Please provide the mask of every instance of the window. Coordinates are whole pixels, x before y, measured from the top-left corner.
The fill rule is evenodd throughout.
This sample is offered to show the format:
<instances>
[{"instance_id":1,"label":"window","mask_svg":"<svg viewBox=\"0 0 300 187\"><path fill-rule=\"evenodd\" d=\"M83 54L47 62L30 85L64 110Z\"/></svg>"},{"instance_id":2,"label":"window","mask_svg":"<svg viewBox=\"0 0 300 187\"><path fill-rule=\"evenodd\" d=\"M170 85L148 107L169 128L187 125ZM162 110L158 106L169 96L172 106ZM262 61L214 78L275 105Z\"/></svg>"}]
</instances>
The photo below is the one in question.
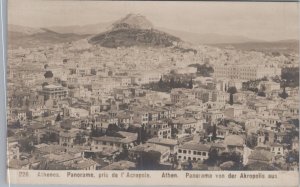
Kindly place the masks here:
<instances>
[{"instance_id":1,"label":"window","mask_svg":"<svg viewBox=\"0 0 300 187\"><path fill-rule=\"evenodd\" d=\"M196 161L196 159L197 158L193 157L193 161Z\"/></svg>"},{"instance_id":2,"label":"window","mask_svg":"<svg viewBox=\"0 0 300 187\"><path fill-rule=\"evenodd\" d=\"M202 155L205 156L206 156L206 152L203 152Z\"/></svg>"},{"instance_id":3,"label":"window","mask_svg":"<svg viewBox=\"0 0 300 187\"><path fill-rule=\"evenodd\" d=\"M189 149L188 154L191 154L191 151Z\"/></svg>"},{"instance_id":4,"label":"window","mask_svg":"<svg viewBox=\"0 0 300 187\"><path fill-rule=\"evenodd\" d=\"M188 160L191 160L191 157L188 157Z\"/></svg>"},{"instance_id":5,"label":"window","mask_svg":"<svg viewBox=\"0 0 300 187\"><path fill-rule=\"evenodd\" d=\"M186 154L188 152L185 150L183 150L183 153Z\"/></svg>"},{"instance_id":6,"label":"window","mask_svg":"<svg viewBox=\"0 0 300 187\"><path fill-rule=\"evenodd\" d=\"M198 152L198 155L201 155L201 152Z\"/></svg>"},{"instance_id":7,"label":"window","mask_svg":"<svg viewBox=\"0 0 300 187\"><path fill-rule=\"evenodd\" d=\"M178 156L179 159L181 159L181 156Z\"/></svg>"},{"instance_id":8,"label":"window","mask_svg":"<svg viewBox=\"0 0 300 187\"><path fill-rule=\"evenodd\" d=\"M193 151L193 154L196 155L198 153L195 151Z\"/></svg>"},{"instance_id":9,"label":"window","mask_svg":"<svg viewBox=\"0 0 300 187\"><path fill-rule=\"evenodd\" d=\"M182 157L185 159L183 160L186 160L186 156Z\"/></svg>"},{"instance_id":10,"label":"window","mask_svg":"<svg viewBox=\"0 0 300 187\"><path fill-rule=\"evenodd\" d=\"M182 150L180 149L177 151L180 153L182 153Z\"/></svg>"}]
</instances>

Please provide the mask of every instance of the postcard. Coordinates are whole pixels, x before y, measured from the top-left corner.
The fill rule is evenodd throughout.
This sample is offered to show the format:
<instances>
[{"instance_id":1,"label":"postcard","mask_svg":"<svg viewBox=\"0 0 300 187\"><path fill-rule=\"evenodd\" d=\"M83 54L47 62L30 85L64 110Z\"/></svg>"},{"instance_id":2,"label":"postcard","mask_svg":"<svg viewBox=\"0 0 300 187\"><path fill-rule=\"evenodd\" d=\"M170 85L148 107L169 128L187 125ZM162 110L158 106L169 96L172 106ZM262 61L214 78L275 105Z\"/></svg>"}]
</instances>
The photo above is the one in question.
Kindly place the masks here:
<instances>
[{"instance_id":1,"label":"postcard","mask_svg":"<svg viewBox=\"0 0 300 187\"><path fill-rule=\"evenodd\" d=\"M264 2L138 1L8 0L7 82L7 182L13 184L142 185L247 186L299 186L299 4L295 2Z\"/></svg>"}]
</instances>

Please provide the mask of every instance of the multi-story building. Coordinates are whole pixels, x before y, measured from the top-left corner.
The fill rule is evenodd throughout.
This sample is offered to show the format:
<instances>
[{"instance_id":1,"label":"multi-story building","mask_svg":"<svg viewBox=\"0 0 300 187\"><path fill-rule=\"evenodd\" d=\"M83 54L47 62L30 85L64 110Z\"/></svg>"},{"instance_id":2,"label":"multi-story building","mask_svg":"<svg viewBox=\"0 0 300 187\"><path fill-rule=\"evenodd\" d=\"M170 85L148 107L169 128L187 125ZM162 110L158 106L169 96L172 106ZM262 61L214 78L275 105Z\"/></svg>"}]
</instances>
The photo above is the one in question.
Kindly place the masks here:
<instances>
[{"instance_id":1,"label":"multi-story building","mask_svg":"<svg viewBox=\"0 0 300 187\"><path fill-rule=\"evenodd\" d=\"M44 96L46 100L49 99L60 99L64 98L68 96L68 90L65 88L61 86L57 85L46 85L46 87L45 85L41 91L39 91L40 94Z\"/></svg>"},{"instance_id":2,"label":"multi-story building","mask_svg":"<svg viewBox=\"0 0 300 187\"><path fill-rule=\"evenodd\" d=\"M186 143L178 147L177 157L178 159L183 161L190 160L196 161L199 160L203 160L208 159L208 153L210 149L210 147L206 145L197 143Z\"/></svg>"},{"instance_id":3,"label":"multi-story building","mask_svg":"<svg viewBox=\"0 0 300 187\"><path fill-rule=\"evenodd\" d=\"M156 122L157 121L152 121L150 122L149 122L147 126L147 130L150 135L154 137L163 138L171 138L171 128L167 123L158 121Z\"/></svg>"},{"instance_id":4,"label":"multi-story building","mask_svg":"<svg viewBox=\"0 0 300 187\"><path fill-rule=\"evenodd\" d=\"M280 75L280 69L276 67L267 65L245 64L219 64L221 65L216 65L214 68L214 77L218 79L224 79L243 80L247 81L248 80L254 80L259 79L265 77L269 77L277 75Z\"/></svg>"}]
</instances>

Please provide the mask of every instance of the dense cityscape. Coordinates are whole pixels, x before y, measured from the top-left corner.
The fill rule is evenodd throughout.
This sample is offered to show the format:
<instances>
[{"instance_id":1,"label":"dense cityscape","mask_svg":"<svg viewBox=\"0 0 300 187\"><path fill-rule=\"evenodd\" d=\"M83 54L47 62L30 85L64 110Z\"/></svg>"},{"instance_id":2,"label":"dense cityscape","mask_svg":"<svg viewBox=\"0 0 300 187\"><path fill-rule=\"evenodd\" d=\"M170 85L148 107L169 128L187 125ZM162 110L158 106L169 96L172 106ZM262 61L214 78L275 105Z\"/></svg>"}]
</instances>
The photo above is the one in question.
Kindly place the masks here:
<instances>
[{"instance_id":1,"label":"dense cityscape","mask_svg":"<svg viewBox=\"0 0 300 187\"><path fill-rule=\"evenodd\" d=\"M139 15L130 15L113 25L112 31L106 35L106 39L116 32L147 30L145 36L138 32L136 41L145 42L151 36L154 40L150 41L151 45L138 45L130 40L125 42L115 39L113 44L101 39L102 35L92 38L85 38L68 42L31 47L10 48L8 52L7 79L8 169L51 170L231 170L299 170L299 54L295 52L269 52L237 49L229 45L222 48L206 45L195 45L184 43L177 39L153 30L152 26ZM143 24L132 24L132 20L144 20Z\"/></svg>"}]
</instances>

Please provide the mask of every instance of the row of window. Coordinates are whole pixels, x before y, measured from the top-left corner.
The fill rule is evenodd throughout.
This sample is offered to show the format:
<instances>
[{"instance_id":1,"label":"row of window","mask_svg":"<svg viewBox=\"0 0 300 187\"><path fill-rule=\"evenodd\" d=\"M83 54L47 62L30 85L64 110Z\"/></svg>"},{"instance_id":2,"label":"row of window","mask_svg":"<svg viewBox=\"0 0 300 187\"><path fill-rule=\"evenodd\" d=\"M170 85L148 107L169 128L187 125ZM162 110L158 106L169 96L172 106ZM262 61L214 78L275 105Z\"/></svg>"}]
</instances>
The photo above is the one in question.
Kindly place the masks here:
<instances>
[{"instance_id":1,"label":"row of window","mask_svg":"<svg viewBox=\"0 0 300 187\"><path fill-rule=\"evenodd\" d=\"M189 160L193 160L194 161L198 160L202 160L204 159L193 157L194 158L184 156L182 157L183 156L178 156L178 159Z\"/></svg>"},{"instance_id":2,"label":"row of window","mask_svg":"<svg viewBox=\"0 0 300 187\"><path fill-rule=\"evenodd\" d=\"M198 151L197 153L197 151L185 150L180 149L179 148L178 153L188 154L192 154L193 151L193 155L199 155L206 156L207 154L207 152L202 152Z\"/></svg>"}]
</instances>

